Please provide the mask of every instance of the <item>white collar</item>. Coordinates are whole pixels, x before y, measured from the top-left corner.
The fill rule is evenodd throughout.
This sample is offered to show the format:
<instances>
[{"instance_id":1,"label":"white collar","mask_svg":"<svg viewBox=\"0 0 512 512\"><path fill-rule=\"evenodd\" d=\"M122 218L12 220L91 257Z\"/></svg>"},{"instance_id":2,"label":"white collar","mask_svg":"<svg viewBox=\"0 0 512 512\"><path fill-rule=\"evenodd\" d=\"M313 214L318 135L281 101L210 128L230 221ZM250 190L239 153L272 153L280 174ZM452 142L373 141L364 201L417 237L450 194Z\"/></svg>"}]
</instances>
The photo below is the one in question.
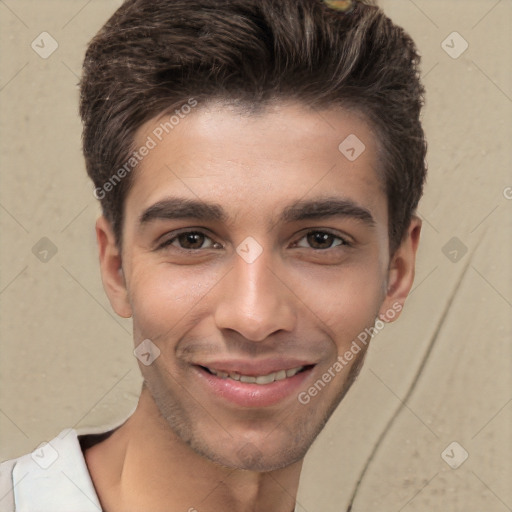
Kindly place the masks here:
<instances>
[{"instance_id":1,"label":"white collar","mask_svg":"<svg viewBox=\"0 0 512 512\"><path fill-rule=\"evenodd\" d=\"M78 432L74 429L65 429L56 437L48 443L42 445L31 453L17 459L12 471L12 479L16 512L36 512L40 511L63 512L101 512L102 509L88 470L79 441L78 435L106 433L121 425L124 421L107 429L101 428ZM295 512L304 512L302 506L297 502Z\"/></svg>"},{"instance_id":2,"label":"white collar","mask_svg":"<svg viewBox=\"0 0 512 512\"><path fill-rule=\"evenodd\" d=\"M30 454L25 455L17 460L12 472L13 483L16 512L34 512L40 510L56 512L101 512L102 508L95 490L79 443L76 429L66 429L51 441L43 445Z\"/></svg>"}]
</instances>

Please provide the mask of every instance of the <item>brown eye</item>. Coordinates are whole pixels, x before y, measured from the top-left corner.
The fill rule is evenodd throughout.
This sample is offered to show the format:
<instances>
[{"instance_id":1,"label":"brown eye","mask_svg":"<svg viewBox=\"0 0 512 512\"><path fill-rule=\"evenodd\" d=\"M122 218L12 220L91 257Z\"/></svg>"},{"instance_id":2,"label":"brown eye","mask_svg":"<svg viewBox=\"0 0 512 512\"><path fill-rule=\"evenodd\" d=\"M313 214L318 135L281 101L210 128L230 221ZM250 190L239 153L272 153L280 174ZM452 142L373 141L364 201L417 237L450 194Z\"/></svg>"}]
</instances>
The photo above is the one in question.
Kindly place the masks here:
<instances>
[{"instance_id":1,"label":"brown eye","mask_svg":"<svg viewBox=\"0 0 512 512\"><path fill-rule=\"evenodd\" d=\"M297 245L299 247L306 247L321 250L329 249L336 246L342 245L346 245L346 243L343 239L328 232L320 231L311 231L301 239ZM307 245L300 244L305 238Z\"/></svg>"},{"instance_id":2,"label":"brown eye","mask_svg":"<svg viewBox=\"0 0 512 512\"><path fill-rule=\"evenodd\" d=\"M202 232L194 231L186 231L180 233L175 236L164 241L159 247L160 249L172 247L185 250L195 250L204 249L221 248L220 244L216 243L208 236Z\"/></svg>"},{"instance_id":3,"label":"brown eye","mask_svg":"<svg viewBox=\"0 0 512 512\"><path fill-rule=\"evenodd\" d=\"M206 238L204 234L197 232L188 232L180 234L176 239L179 241L181 247L187 249L199 249L203 245L205 238Z\"/></svg>"}]
</instances>

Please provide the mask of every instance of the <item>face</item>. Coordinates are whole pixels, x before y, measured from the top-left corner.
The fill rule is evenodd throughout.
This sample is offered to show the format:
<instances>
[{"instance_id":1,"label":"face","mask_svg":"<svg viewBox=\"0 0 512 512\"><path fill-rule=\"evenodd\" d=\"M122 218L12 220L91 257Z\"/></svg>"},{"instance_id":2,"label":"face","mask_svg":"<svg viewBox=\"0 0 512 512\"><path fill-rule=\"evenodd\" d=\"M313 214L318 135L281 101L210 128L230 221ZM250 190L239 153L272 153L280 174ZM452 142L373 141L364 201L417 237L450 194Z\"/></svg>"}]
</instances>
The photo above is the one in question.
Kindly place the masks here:
<instances>
[{"instance_id":1,"label":"face","mask_svg":"<svg viewBox=\"0 0 512 512\"><path fill-rule=\"evenodd\" d=\"M112 306L121 316L133 316L135 345L150 339L155 361L139 366L153 399L172 432L196 452L224 466L265 471L284 467L301 459L357 375L368 345L359 341L379 314L396 319L412 283L419 223L414 221L399 250L389 258L387 201L382 184L376 136L360 116L338 108L317 112L298 104L282 104L250 116L218 104L198 107L160 140L155 135L163 119L156 119L140 128L135 145L141 147L151 138L156 144L136 168L133 185L126 199L122 254L118 252L108 223L100 218L97 227L103 278ZM357 159L348 159L337 147L352 133L366 146Z\"/></svg>"}]
</instances>

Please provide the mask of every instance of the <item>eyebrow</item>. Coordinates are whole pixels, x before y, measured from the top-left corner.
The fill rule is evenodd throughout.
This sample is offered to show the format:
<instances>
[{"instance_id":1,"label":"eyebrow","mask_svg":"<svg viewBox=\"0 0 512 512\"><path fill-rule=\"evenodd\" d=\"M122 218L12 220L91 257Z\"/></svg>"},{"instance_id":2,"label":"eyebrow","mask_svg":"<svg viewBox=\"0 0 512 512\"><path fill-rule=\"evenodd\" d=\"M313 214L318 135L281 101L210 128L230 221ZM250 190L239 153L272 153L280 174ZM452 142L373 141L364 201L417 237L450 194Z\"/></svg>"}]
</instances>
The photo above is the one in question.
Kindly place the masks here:
<instances>
[{"instance_id":1,"label":"eyebrow","mask_svg":"<svg viewBox=\"0 0 512 512\"><path fill-rule=\"evenodd\" d=\"M361 221L369 227L375 226L375 220L369 210L359 205L352 200L335 197L328 197L319 199L307 200L298 200L284 208L279 216L279 221L288 223L306 220L315 220L332 217L349 218ZM140 226L158 220L196 219L200 221L212 221L224 223L230 218L220 204L184 198L170 197L156 203L149 207L140 215L139 222Z\"/></svg>"}]
</instances>

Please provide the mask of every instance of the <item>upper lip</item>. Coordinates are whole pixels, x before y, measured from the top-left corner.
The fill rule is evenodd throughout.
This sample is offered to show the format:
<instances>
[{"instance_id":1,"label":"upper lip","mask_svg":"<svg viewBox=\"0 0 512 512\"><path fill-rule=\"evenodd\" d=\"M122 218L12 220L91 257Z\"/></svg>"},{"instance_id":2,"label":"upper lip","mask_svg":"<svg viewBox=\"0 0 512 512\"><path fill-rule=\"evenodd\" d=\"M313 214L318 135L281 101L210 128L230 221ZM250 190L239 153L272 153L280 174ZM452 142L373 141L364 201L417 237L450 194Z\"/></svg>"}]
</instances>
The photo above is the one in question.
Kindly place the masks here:
<instances>
[{"instance_id":1,"label":"upper lip","mask_svg":"<svg viewBox=\"0 0 512 512\"><path fill-rule=\"evenodd\" d=\"M268 375L275 372L292 369L305 366L311 366L315 364L310 361L299 359L289 359L291 358L281 359L277 358L258 361L250 360L218 360L207 362L197 363L197 365L219 371L223 371L229 373L237 373L242 375L253 376Z\"/></svg>"}]
</instances>

